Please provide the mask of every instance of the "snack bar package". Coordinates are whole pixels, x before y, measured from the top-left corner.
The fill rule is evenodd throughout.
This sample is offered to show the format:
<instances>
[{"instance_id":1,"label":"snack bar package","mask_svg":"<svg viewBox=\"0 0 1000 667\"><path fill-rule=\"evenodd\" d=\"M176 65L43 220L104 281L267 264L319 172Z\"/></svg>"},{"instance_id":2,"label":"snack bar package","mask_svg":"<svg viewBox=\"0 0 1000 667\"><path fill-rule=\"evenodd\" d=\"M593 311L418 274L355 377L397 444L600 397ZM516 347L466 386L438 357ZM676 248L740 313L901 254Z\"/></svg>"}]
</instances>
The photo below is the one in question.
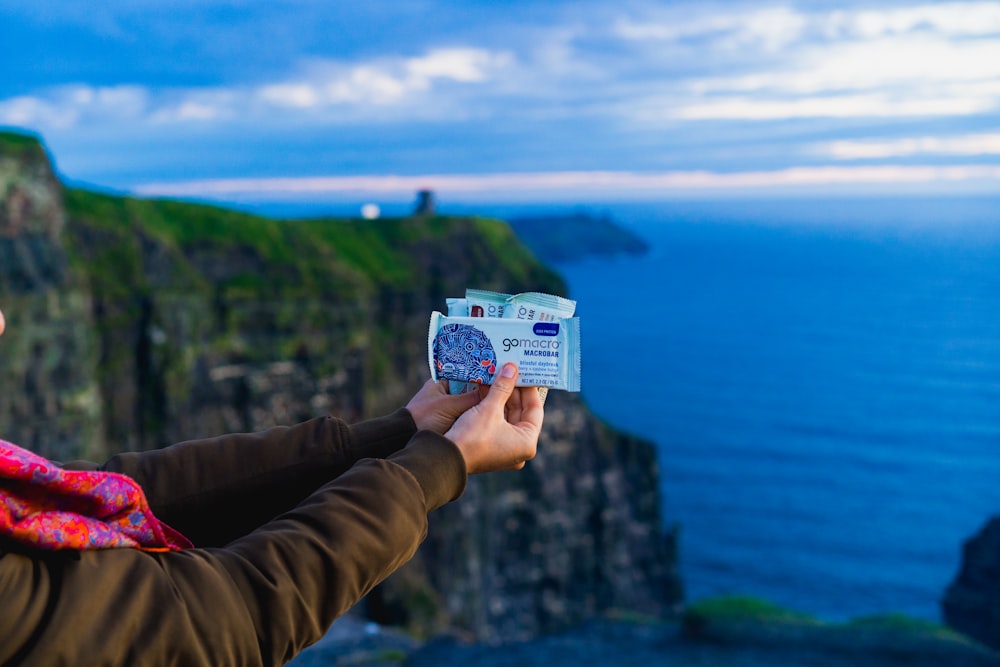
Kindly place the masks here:
<instances>
[{"instance_id":1,"label":"snack bar package","mask_svg":"<svg viewBox=\"0 0 1000 667\"><path fill-rule=\"evenodd\" d=\"M506 302L512 295L483 290L471 289L466 289L466 299L469 317L489 317L500 318L504 317Z\"/></svg>"},{"instance_id":2,"label":"snack bar package","mask_svg":"<svg viewBox=\"0 0 1000 667\"><path fill-rule=\"evenodd\" d=\"M428 337L428 358L433 380L444 380L482 384L491 384L496 373L506 362L515 362L519 368L518 386L530 386L556 388L574 392L580 391L581 362L578 318L569 318L554 322L543 322L513 319L468 317L448 317L436 311L431 316Z\"/></svg>"},{"instance_id":3,"label":"snack bar package","mask_svg":"<svg viewBox=\"0 0 1000 667\"><path fill-rule=\"evenodd\" d=\"M506 301L503 312L503 317L508 318L537 321L556 321L574 316L576 301L550 294L535 292L529 292L509 296Z\"/></svg>"},{"instance_id":4,"label":"snack bar package","mask_svg":"<svg viewBox=\"0 0 1000 667\"><path fill-rule=\"evenodd\" d=\"M448 309L448 316L454 317L455 316L469 316L469 312L467 299L463 298L448 298L446 301Z\"/></svg>"},{"instance_id":5,"label":"snack bar package","mask_svg":"<svg viewBox=\"0 0 1000 667\"><path fill-rule=\"evenodd\" d=\"M545 293L531 292L508 296L503 312L503 318L509 318L536 321L556 321L573 316L575 312L576 301ZM548 387L539 387L538 391L543 404L547 398Z\"/></svg>"},{"instance_id":6,"label":"snack bar package","mask_svg":"<svg viewBox=\"0 0 1000 667\"><path fill-rule=\"evenodd\" d=\"M465 316L469 316L469 312L468 303L466 298L448 298L446 301L448 309L448 317ZM466 392L475 390L476 385L464 382L452 381L448 381L448 393L452 395L461 394Z\"/></svg>"}]
</instances>

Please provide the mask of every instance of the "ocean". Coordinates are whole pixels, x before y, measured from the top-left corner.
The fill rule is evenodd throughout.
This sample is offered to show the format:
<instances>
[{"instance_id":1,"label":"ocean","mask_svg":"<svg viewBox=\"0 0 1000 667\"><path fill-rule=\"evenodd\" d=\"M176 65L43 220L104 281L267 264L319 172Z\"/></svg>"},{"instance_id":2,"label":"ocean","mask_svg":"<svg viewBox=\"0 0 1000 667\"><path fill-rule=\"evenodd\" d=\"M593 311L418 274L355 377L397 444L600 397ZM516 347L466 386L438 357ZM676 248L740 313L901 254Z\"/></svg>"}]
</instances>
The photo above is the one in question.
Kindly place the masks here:
<instances>
[{"instance_id":1,"label":"ocean","mask_svg":"<svg viewBox=\"0 0 1000 667\"><path fill-rule=\"evenodd\" d=\"M608 215L652 244L647 256L591 259L558 266L578 304L583 339L584 397L593 410L616 427L650 439L658 447L666 523L680 525L681 569L689 600L732 594L757 596L831 621L895 611L939 622L939 600L959 567L962 543L1000 510L1000 198L882 199L682 202L586 207L589 212ZM495 210L498 215L567 211L558 207Z\"/></svg>"},{"instance_id":2,"label":"ocean","mask_svg":"<svg viewBox=\"0 0 1000 667\"><path fill-rule=\"evenodd\" d=\"M617 428L648 438L659 451L664 522L680 527L681 572L689 601L720 595L751 595L833 622L887 612L940 622L940 598L960 567L962 543L1000 511L1000 197L792 198L585 205L440 205L441 212L501 217L582 212L607 216L649 242L652 251L641 257L592 258L556 266L578 303L583 343L583 396L593 411ZM355 208L320 210L310 205L258 210L273 215L357 214ZM387 215L405 215L410 207L400 204L383 209Z\"/></svg>"}]
</instances>

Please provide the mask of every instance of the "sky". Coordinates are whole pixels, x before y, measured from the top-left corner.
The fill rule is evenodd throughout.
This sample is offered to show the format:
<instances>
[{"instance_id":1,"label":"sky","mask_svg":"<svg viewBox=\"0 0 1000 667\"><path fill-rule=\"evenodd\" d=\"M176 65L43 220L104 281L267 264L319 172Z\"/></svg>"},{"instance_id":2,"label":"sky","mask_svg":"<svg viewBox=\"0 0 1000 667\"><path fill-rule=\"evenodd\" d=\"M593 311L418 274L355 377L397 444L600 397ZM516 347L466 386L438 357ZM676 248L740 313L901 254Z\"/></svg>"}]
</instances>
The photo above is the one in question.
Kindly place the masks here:
<instances>
[{"instance_id":1,"label":"sky","mask_svg":"<svg viewBox=\"0 0 1000 667\"><path fill-rule=\"evenodd\" d=\"M237 202L410 201L418 188L433 188L444 201L606 201L734 194L1000 193L1000 2L923 3L917 2L664 2L367 0L361 4L310 0L104 0L97 2L0 0L0 126L40 134L67 181L128 193Z\"/></svg>"}]
</instances>

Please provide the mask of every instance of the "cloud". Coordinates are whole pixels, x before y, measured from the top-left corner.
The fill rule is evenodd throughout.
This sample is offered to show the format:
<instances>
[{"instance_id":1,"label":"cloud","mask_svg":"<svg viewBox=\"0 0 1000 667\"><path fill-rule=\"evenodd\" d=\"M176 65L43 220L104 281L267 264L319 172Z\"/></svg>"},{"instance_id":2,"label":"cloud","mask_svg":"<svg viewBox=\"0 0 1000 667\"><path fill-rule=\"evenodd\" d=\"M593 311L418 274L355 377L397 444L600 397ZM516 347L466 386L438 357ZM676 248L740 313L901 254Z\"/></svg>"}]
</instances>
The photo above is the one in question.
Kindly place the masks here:
<instances>
[{"instance_id":1,"label":"cloud","mask_svg":"<svg viewBox=\"0 0 1000 667\"><path fill-rule=\"evenodd\" d=\"M486 83L513 60L510 54L470 48L430 49L419 56L388 58L351 64L326 60L311 60L300 76L283 81L262 83L254 86L230 86L150 89L142 86L119 86L99 87L84 85L59 86L32 95L0 100L0 124L24 126L45 130L114 123L124 120L153 125L260 119L272 123L276 111L298 110L339 114L341 120L374 118L371 107L395 107L408 112L409 117L455 111L445 88L449 86L474 86ZM435 105L425 105L420 113L414 113L414 105L418 98L434 94Z\"/></svg>"},{"instance_id":2,"label":"cloud","mask_svg":"<svg viewBox=\"0 0 1000 667\"><path fill-rule=\"evenodd\" d=\"M788 100L776 99L755 99L744 97L730 97L720 100L687 105L678 105L665 113L671 118L685 120L782 120L802 118L902 117L971 115L988 111L997 106L994 98L972 97L953 98L927 97L908 97L896 98L890 95L841 95L822 97L817 96Z\"/></svg>"},{"instance_id":3,"label":"cloud","mask_svg":"<svg viewBox=\"0 0 1000 667\"><path fill-rule=\"evenodd\" d=\"M996 80L1000 75L1000 40L948 41L939 37L903 36L882 38L868 41L805 47L800 50L792 66L780 70L758 71L736 77L721 77L698 80L691 85L693 91L700 94L737 91L789 94L815 94L830 91L872 90L903 86L918 93L923 89L941 84Z\"/></svg>"},{"instance_id":4,"label":"cloud","mask_svg":"<svg viewBox=\"0 0 1000 667\"><path fill-rule=\"evenodd\" d=\"M77 119L77 114L71 109L66 109L39 97L33 96L19 96L0 101L0 125L40 128L67 128L73 125Z\"/></svg>"},{"instance_id":5,"label":"cloud","mask_svg":"<svg viewBox=\"0 0 1000 667\"><path fill-rule=\"evenodd\" d=\"M162 168L176 174L230 175L243 164L263 165L261 174L295 173L307 159L313 169L417 172L536 169L549 174L573 174L585 188L595 173L560 169L678 169L670 174L713 174L720 187L736 187L733 173L764 174L754 170L821 160L844 169L843 160L901 159L919 155L973 155L996 162L992 142L936 139L937 135L995 131L1000 100L1000 6L994 2L937 3L834 9L798 1L765 7L755 3L666 3L650 0L609 3L552 3L529 11L519 6L465 9L440 21L428 21L409 39L403 38L416 24L359 32L336 40L292 38L321 17L331 25L349 16L378 25L371 10L358 6L347 13L315 6L308 23L299 15L286 25L280 9L246 13L246 25L221 27L220 16L199 27L243 45L236 53L216 44L203 72L173 71L169 85L103 86L85 84L35 89L0 102L0 124L29 127L58 141L63 164L106 164L119 183ZM210 155L188 169L181 151L159 151L164 142L205 146ZM167 31L125 6L104 13L133 20L158 39ZM257 55L247 61L247 35L289 35L279 50L262 41ZM187 42L168 41L149 45L156 66ZM138 68L102 72L103 80L146 81ZM907 139L896 141L885 128L888 119L905 120ZM94 158L86 137L102 137L101 159ZM142 153L128 169L126 157L110 156L112 151ZM648 176L632 175L630 183L648 182ZM181 20L164 4L160 13Z\"/></svg>"},{"instance_id":6,"label":"cloud","mask_svg":"<svg viewBox=\"0 0 1000 667\"><path fill-rule=\"evenodd\" d=\"M799 41L814 41L818 38L829 40L865 40L910 33L934 33L948 37L974 37L1000 34L1000 6L993 2L955 2L887 8L814 11L789 7L772 7L745 9L728 5L721 12L719 7L705 6L703 12L692 14L689 7L663 10L655 6L640 16L620 17L612 23L611 32L622 39L636 41L665 41L698 40L716 45L737 46L758 45L773 48Z\"/></svg>"},{"instance_id":7,"label":"cloud","mask_svg":"<svg viewBox=\"0 0 1000 667\"><path fill-rule=\"evenodd\" d=\"M138 86L114 86L96 87L84 85L73 85L54 88L44 95L21 96L0 101L0 124L42 128L52 128L63 129L72 127L84 121L103 122L140 118L146 113L149 103L149 93L145 88Z\"/></svg>"},{"instance_id":8,"label":"cloud","mask_svg":"<svg viewBox=\"0 0 1000 667\"><path fill-rule=\"evenodd\" d=\"M413 95L428 92L438 83L478 84L488 81L499 70L506 66L511 60L510 54L470 48L452 48L448 49L434 49L419 57L386 59L374 62L349 65L332 62L313 62L303 76L290 81L268 84L258 87L254 95L260 102L281 107L314 108L342 105L396 105L406 103Z\"/></svg>"},{"instance_id":9,"label":"cloud","mask_svg":"<svg viewBox=\"0 0 1000 667\"><path fill-rule=\"evenodd\" d=\"M740 120L909 116L954 116L978 114L1000 109L1000 5L993 3L961 3L945 5L924 5L881 10L813 12L789 8L735 11L729 14L687 18L671 13L669 22L619 20L610 31L634 49L637 58L649 64L646 76L656 78L654 59L669 56L699 63L689 72L674 73L672 81L659 76L661 83L620 106L633 117L648 120ZM707 75L697 75L696 68L704 69ZM676 51L662 52L665 44Z\"/></svg>"},{"instance_id":10,"label":"cloud","mask_svg":"<svg viewBox=\"0 0 1000 667\"><path fill-rule=\"evenodd\" d=\"M818 153L840 160L875 159L906 157L916 155L1000 155L1000 133L992 134L977 134L948 137L936 137L930 136L877 141L858 141L844 140L831 142L815 147Z\"/></svg>"},{"instance_id":11,"label":"cloud","mask_svg":"<svg viewBox=\"0 0 1000 667\"><path fill-rule=\"evenodd\" d=\"M877 10L836 11L818 18L825 33L832 37L855 37L872 38L885 35L921 31L930 31L954 37L993 35L1000 34L1000 5L993 2L955 3L932 4Z\"/></svg>"},{"instance_id":12,"label":"cloud","mask_svg":"<svg viewBox=\"0 0 1000 667\"><path fill-rule=\"evenodd\" d=\"M317 195L351 194L411 196L417 190L428 188L447 194L495 195L499 193L534 193L586 192L588 196L626 192L646 194L699 190L749 190L811 186L848 185L895 185L973 181L1000 182L1000 165L954 165L946 166L800 167L769 171L752 171L725 173L706 171L678 171L647 173L620 171L572 171L531 173L453 174L433 174L409 176L324 176L293 178L264 178L222 179L167 183L150 183L137 186L132 191L142 196L267 198L294 199Z\"/></svg>"},{"instance_id":13,"label":"cloud","mask_svg":"<svg viewBox=\"0 0 1000 667\"><path fill-rule=\"evenodd\" d=\"M718 48L762 47L765 51L774 51L799 39L807 25L806 16L789 8L767 8L746 12L715 13L689 17L671 13L668 19L662 22L620 17L612 26L612 34L630 41L664 41L699 40L711 42Z\"/></svg>"}]
</instances>

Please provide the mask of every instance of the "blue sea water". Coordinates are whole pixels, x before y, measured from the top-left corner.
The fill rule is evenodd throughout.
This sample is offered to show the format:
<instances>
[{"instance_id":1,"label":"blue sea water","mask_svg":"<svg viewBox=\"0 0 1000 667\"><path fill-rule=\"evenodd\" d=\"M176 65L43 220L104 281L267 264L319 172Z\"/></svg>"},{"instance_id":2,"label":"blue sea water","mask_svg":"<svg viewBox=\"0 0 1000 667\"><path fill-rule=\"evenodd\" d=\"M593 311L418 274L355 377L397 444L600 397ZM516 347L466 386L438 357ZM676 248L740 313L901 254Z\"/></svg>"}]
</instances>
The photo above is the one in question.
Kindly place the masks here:
<instances>
[{"instance_id":1,"label":"blue sea water","mask_svg":"<svg viewBox=\"0 0 1000 667\"><path fill-rule=\"evenodd\" d=\"M591 212L607 214L652 244L648 256L589 260L559 266L580 306L584 358L584 397L594 411L616 426L653 440L659 450L666 520L681 526L681 566L689 600L720 594L752 594L832 621L887 611L940 620L939 600L959 566L962 542L1000 511L1000 198L684 202L590 207Z\"/></svg>"}]
</instances>

